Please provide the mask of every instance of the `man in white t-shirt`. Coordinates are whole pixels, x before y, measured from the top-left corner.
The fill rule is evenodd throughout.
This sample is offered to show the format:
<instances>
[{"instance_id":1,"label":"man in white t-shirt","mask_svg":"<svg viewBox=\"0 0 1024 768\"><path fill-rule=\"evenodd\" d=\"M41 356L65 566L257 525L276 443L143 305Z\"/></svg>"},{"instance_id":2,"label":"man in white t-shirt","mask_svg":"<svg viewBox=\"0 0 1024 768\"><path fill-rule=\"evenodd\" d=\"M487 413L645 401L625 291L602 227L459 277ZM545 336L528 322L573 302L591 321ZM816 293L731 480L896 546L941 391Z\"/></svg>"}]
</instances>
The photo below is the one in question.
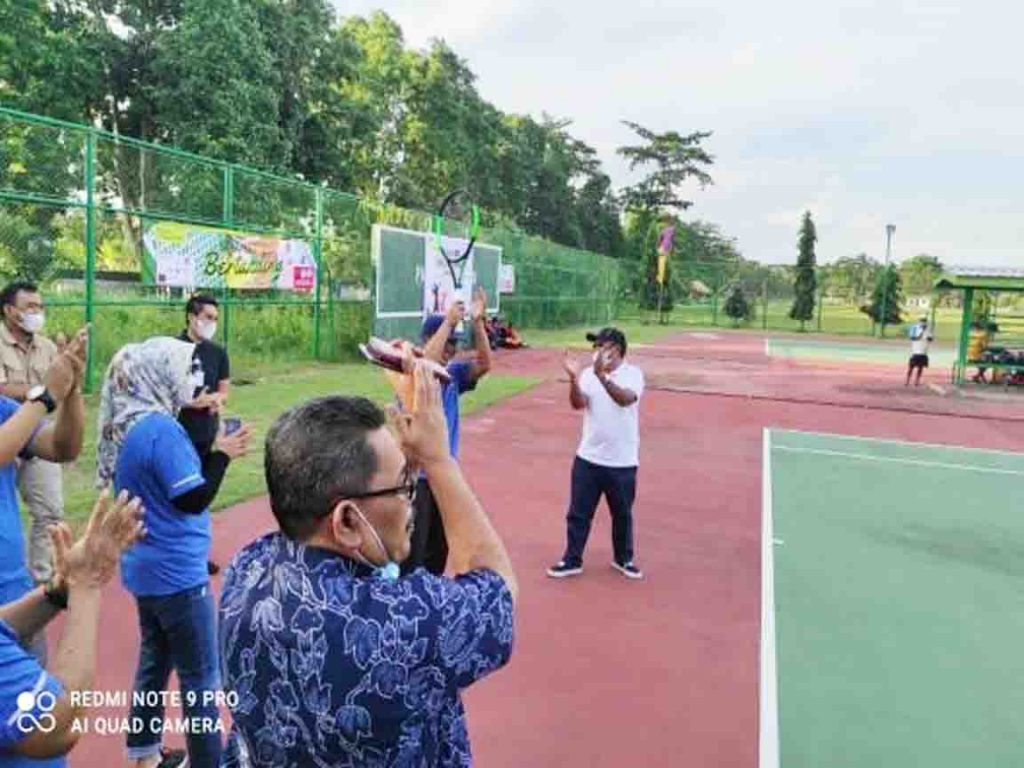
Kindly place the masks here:
<instances>
[{"instance_id":1,"label":"man in white t-shirt","mask_svg":"<svg viewBox=\"0 0 1024 768\"><path fill-rule=\"evenodd\" d=\"M910 330L911 352L906 377L905 386L909 386L912 375L916 369L915 386L919 386L923 369L929 366L928 352L930 342L934 339L926 317L922 317Z\"/></svg>"},{"instance_id":2,"label":"man in white t-shirt","mask_svg":"<svg viewBox=\"0 0 1024 768\"><path fill-rule=\"evenodd\" d=\"M567 545L562 560L547 570L548 577L560 578L582 574L582 558L594 515L601 497L605 497L611 514L614 557L612 566L629 579L642 579L643 575L633 562L632 508L635 497L639 447L639 402L644 390L644 376L641 370L625 361L627 342L621 330L609 327L586 337L594 346L593 365L582 370L567 350L564 365L570 381L570 402L573 408L584 412L582 436L572 468L570 505L567 517Z\"/></svg>"}]
</instances>

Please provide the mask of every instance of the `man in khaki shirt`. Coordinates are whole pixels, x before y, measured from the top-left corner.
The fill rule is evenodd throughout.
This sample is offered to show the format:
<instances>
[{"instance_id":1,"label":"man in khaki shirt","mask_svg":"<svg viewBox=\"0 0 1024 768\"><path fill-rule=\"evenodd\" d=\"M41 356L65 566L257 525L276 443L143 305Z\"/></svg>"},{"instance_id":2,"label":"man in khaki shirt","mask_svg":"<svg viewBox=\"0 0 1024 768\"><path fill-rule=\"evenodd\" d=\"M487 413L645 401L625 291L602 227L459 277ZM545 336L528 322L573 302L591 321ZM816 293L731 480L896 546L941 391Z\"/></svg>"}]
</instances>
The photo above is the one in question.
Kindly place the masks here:
<instances>
[{"instance_id":1,"label":"man in khaki shirt","mask_svg":"<svg viewBox=\"0 0 1024 768\"><path fill-rule=\"evenodd\" d=\"M24 400L29 389L44 382L45 373L59 353L53 342L39 333L44 325L44 304L37 287L28 282L13 282L0 293L0 308L3 314L3 322L0 326L0 394L20 402ZM28 558L29 571L37 583L47 582L51 576L51 555L47 527L62 520L64 512L61 465L38 458L20 459L18 471L18 487L31 519Z\"/></svg>"}]
</instances>

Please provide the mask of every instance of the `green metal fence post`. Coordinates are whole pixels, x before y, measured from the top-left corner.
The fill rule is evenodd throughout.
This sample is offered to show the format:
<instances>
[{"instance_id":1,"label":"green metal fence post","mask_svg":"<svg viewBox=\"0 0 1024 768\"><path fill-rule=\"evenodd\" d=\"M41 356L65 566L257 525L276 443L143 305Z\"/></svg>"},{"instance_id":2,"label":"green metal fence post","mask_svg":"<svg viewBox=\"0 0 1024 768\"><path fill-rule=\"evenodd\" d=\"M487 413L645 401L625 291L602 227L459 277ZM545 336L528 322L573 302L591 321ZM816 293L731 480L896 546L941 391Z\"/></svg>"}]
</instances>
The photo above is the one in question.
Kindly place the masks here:
<instances>
[{"instance_id":1,"label":"green metal fence post","mask_svg":"<svg viewBox=\"0 0 1024 768\"><path fill-rule=\"evenodd\" d=\"M768 289L767 280L763 280L762 285L762 326L763 330L767 330L767 316L768 294Z\"/></svg>"},{"instance_id":2,"label":"green metal fence post","mask_svg":"<svg viewBox=\"0 0 1024 768\"><path fill-rule=\"evenodd\" d=\"M822 307L823 303L822 300L824 291L823 287L819 286L817 301L818 302L817 307L818 311L817 314L817 331L820 332L822 331Z\"/></svg>"},{"instance_id":3,"label":"green metal fence post","mask_svg":"<svg viewBox=\"0 0 1024 768\"><path fill-rule=\"evenodd\" d=\"M234 175L232 166L226 165L223 170L223 200L222 213L223 223L227 226L231 226L233 222L233 199L234 195L233 186Z\"/></svg>"},{"instance_id":4,"label":"green metal fence post","mask_svg":"<svg viewBox=\"0 0 1024 768\"><path fill-rule=\"evenodd\" d=\"M231 300L229 287L225 286L221 288L221 303L223 307L222 318L223 316L223 328L222 332L225 351L228 351L230 346L230 332Z\"/></svg>"},{"instance_id":5,"label":"green metal fence post","mask_svg":"<svg viewBox=\"0 0 1024 768\"><path fill-rule=\"evenodd\" d=\"M322 264L322 231L323 209L323 187L317 187L315 197L315 235L313 253L316 269L316 274L314 291L313 318L314 325L313 342L313 358L319 361L320 335L320 324L321 320L320 305L321 286L323 269Z\"/></svg>"},{"instance_id":6,"label":"green metal fence post","mask_svg":"<svg viewBox=\"0 0 1024 768\"><path fill-rule=\"evenodd\" d=\"M90 327L87 348L87 356L84 389L86 393L92 393L95 361L94 323L95 315L94 299L96 254L95 189L95 172L96 138L95 133L91 130L86 133L85 156L85 182L86 188L85 233L86 260L85 273L85 291L86 297L85 318Z\"/></svg>"},{"instance_id":7,"label":"green metal fence post","mask_svg":"<svg viewBox=\"0 0 1024 768\"><path fill-rule=\"evenodd\" d=\"M234 175L234 168L230 165L225 165L223 171L222 210L222 222L227 227L231 227L233 223L234 193L233 187ZM231 304L230 291L226 284L222 289L223 319L222 336L226 352L230 349L230 326Z\"/></svg>"},{"instance_id":8,"label":"green metal fence post","mask_svg":"<svg viewBox=\"0 0 1024 768\"><path fill-rule=\"evenodd\" d=\"M955 377L955 383L959 385L963 383L969 337L973 316L973 304L974 288L966 288L964 292L964 298L960 334L958 344L957 370Z\"/></svg>"}]
</instances>

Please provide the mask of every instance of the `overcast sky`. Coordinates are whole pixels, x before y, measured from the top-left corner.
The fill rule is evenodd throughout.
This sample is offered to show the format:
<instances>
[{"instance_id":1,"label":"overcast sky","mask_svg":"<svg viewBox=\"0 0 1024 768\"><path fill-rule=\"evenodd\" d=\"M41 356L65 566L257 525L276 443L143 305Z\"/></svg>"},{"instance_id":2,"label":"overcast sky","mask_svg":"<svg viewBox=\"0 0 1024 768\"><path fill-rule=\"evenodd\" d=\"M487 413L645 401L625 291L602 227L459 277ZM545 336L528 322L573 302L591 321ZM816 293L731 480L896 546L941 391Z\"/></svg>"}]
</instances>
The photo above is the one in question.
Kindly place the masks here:
<instances>
[{"instance_id":1,"label":"overcast sky","mask_svg":"<svg viewBox=\"0 0 1024 768\"><path fill-rule=\"evenodd\" d=\"M480 93L503 111L573 119L575 134L596 148L617 186L631 180L614 150L632 135L619 121L627 118L659 131L714 130L706 145L716 158L713 188L691 191L695 204L686 215L717 222L747 257L768 262L793 262L800 213L809 208L817 221L821 262L860 252L883 257L886 222L896 225L894 256L900 260L925 251L950 264L1024 266L1024 9L1015 3L873 2L848 3L736 0L686 4L651 0L376 0L334 1L340 14L363 14L382 8L401 24L408 44L424 48L432 37L444 38L477 74Z\"/></svg>"}]
</instances>

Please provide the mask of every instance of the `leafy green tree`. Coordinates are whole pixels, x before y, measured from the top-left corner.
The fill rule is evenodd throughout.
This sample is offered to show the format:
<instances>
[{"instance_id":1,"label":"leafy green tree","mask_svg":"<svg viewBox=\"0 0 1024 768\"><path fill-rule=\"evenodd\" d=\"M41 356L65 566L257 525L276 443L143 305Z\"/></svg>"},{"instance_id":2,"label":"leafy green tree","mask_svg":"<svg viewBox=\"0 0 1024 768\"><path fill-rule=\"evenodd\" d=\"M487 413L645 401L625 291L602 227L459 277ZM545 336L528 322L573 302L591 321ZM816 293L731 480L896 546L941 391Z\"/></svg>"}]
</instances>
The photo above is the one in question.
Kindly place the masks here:
<instances>
[{"instance_id":1,"label":"leafy green tree","mask_svg":"<svg viewBox=\"0 0 1024 768\"><path fill-rule=\"evenodd\" d=\"M842 257L824 268L827 288L830 295L858 305L867 300L877 282L883 265L863 253L852 256Z\"/></svg>"},{"instance_id":2,"label":"leafy green tree","mask_svg":"<svg viewBox=\"0 0 1024 768\"><path fill-rule=\"evenodd\" d=\"M810 212L806 211L802 220L798 242L798 256L794 286L794 300L788 316L801 323L801 331L805 330L805 324L814 317L814 312L816 299L817 281L815 270L816 265L815 244L817 240L816 230Z\"/></svg>"},{"instance_id":3,"label":"leafy green tree","mask_svg":"<svg viewBox=\"0 0 1024 768\"><path fill-rule=\"evenodd\" d=\"M902 320L902 304L903 300L902 281L899 271L895 265L890 264L882 270L869 303L861 310L870 317L874 323L881 326L883 336L885 326L899 324Z\"/></svg>"},{"instance_id":4,"label":"leafy green tree","mask_svg":"<svg viewBox=\"0 0 1024 768\"><path fill-rule=\"evenodd\" d=\"M732 284L729 289L724 307L725 314L733 320L733 325L737 326L742 322L747 322L753 317L754 311L753 304L748 301L741 284L737 282Z\"/></svg>"},{"instance_id":5,"label":"leafy green tree","mask_svg":"<svg viewBox=\"0 0 1024 768\"><path fill-rule=\"evenodd\" d=\"M691 180L696 180L702 188L714 183L707 170L715 160L701 145L704 140L711 136L711 132L696 132L685 135L670 131L659 134L633 122L622 121L643 140L642 144L618 147L617 153L626 159L630 170L654 166L652 170L637 184L627 187L623 192L625 205L628 209L665 210L686 210L693 202L682 197L682 187Z\"/></svg>"},{"instance_id":6,"label":"leafy green tree","mask_svg":"<svg viewBox=\"0 0 1024 768\"><path fill-rule=\"evenodd\" d=\"M280 76L252 6L239 0L184 0L183 15L180 25L167 35L167 44L157 52L155 67L160 73L160 79L150 90L156 117L162 132L171 142L203 155L278 171L289 147L279 126L278 93Z\"/></svg>"},{"instance_id":7,"label":"leafy green tree","mask_svg":"<svg viewBox=\"0 0 1024 768\"><path fill-rule=\"evenodd\" d=\"M919 254L903 262L899 268L904 289L908 295L931 295L934 283L942 274L944 267L938 258L925 254Z\"/></svg>"}]
</instances>

